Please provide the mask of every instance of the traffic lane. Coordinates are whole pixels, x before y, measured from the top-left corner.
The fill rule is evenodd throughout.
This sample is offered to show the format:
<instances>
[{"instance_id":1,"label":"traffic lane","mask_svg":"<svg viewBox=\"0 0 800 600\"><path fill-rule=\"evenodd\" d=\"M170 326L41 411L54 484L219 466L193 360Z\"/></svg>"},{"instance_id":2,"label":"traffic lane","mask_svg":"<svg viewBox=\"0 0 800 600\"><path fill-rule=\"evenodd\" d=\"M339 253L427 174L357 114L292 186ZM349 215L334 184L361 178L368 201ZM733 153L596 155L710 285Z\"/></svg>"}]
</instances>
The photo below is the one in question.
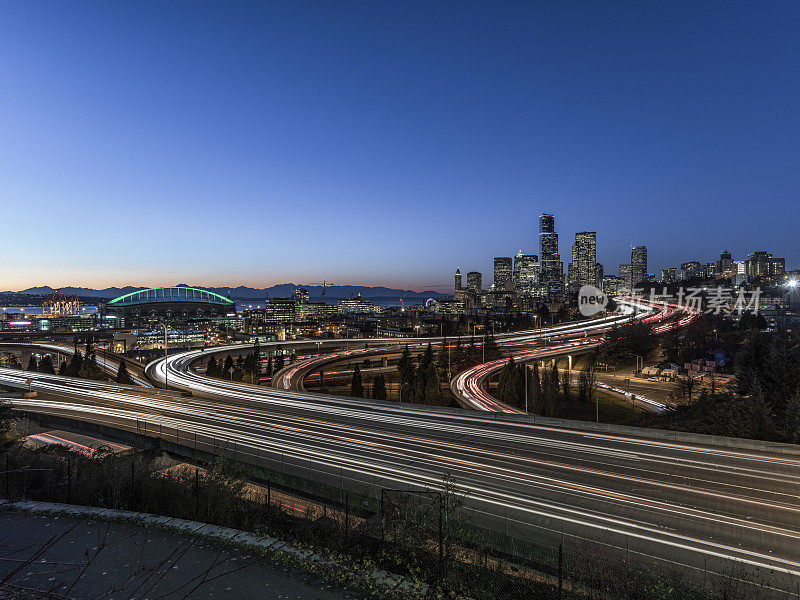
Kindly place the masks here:
<instances>
[{"instance_id":1,"label":"traffic lane","mask_svg":"<svg viewBox=\"0 0 800 600\"><path fill-rule=\"evenodd\" d=\"M621 440L612 436L596 435L583 432L567 432L552 428L545 428L549 436L564 436L569 437L575 435L585 438L589 437L593 445L608 443L616 444ZM650 446L655 446L660 454L672 451L681 454L685 452L695 453L702 450L695 447L672 450L670 445L662 443L630 438L622 438L621 443L628 444L646 444ZM711 454L717 466L729 456L734 456L730 459L736 463L736 468L741 468L740 458L729 451L718 451L712 448L701 452ZM449 426L442 427L442 421L452 420L451 416L444 416L437 414L430 417L436 422L429 422L426 428L448 431ZM352 410L351 402L343 402L338 400L333 403L333 410L345 410L348 417L354 418L355 414ZM502 427L520 427L519 425L509 424L502 425L484 420L480 426L497 431ZM310 395L314 400L305 408L315 413L320 410L320 403L324 397ZM415 414L413 419L403 421L403 427L419 424L420 415ZM516 444L524 441L524 437L512 436L509 440ZM376 420L374 406L367 417L372 422ZM299 408L296 400L292 399L289 403L294 409ZM775 458L767 456L764 460L774 462ZM280 404L285 406L286 398L280 398ZM784 458L778 460L784 462ZM249 397L245 402L250 401ZM260 400L264 400L263 396ZM473 422L477 420L473 418Z\"/></svg>"},{"instance_id":2,"label":"traffic lane","mask_svg":"<svg viewBox=\"0 0 800 600\"><path fill-rule=\"evenodd\" d=\"M737 453L712 448L704 449L698 446L689 447L626 437L588 434L584 432L576 432L555 428L543 428L550 435L558 437L563 436L569 437L575 435L591 439L593 445L612 444L644 444L655 447L659 453L670 452L680 454L686 452L712 454L716 463L727 460L738 461ZM261 393L259 398L248 398L247 401L252 400L270 405L273 410L280 406L289 406L300 411L308 410L310 415L324 409L328 415L332 411L346 411L351 418L355 416L352 410L354 403L345 399L330 401L329 397L308 395L313 401L307 404L296 397L288 398L273 395L265 396ZM451 415L436 414L432 416L436 423L429 423L426 427L448 432L450 422L455 418ZM496 422L484 419L480 427L495 430L500 427L531 427L530 425L506 424L502 426ZM376 414L384 409L373 404L368 419L373 421L379 418ZM421 415L414 414L414 418L406 424L418 425ZM515 443L525 441L518 435L514 440ZM774 461L775 457L766 456L764 460ZM460 418L466 420L479 421L479 418ZM236 399L236 393L229 391L232 398Z\"/></svg>"},{"instance_id":3,"label":"traffic lane","mask_svg":"<svg viewBox=\"0 0 800 600\"><path fill-rule=\"evenodd\" d=\"M124 400L126 400L128 399L123 397Z\"/></svg>"},{"instance_id":4,"label":"traffic lane","mask_svg":"<svg viewBox=\"0 0 800 600\"><path fill-rule=\"evenodd\" d=\"M530 515L593 529L600 537L611 529L622 535L628 535L670 547L678 541L682 544L690 543L696 552L725 551L741 560L753 561L755 555L762 552L762 543L774 554L773 559L785 564L792 560L791 549L797 547L796 542L786 542L786 534L766 528L759 524L747 525L734 523L727 519L712 516L701 518L678 507L667 513L662 509L654 512L652 505L627 504L627 516L603 511L618 508L622 502L618 498L611 501L595 497L586 500L574 492L555 491L551 499L539 483L532 485L514 477L514 493L509 493L505 483L495 484L496 475L483 469L460 467L444 471L436 467L431 468L420 460L398 467L394 456L385 457L373 451L365 457L363 452L357 456L317 441L305 446L289 437L277 442L275 436L264 437L260 432L209 425L204 433L237 442L240 446L250 444L260 454L272 447L274 451L304 458L313 463L326 463L335 470L346 468L373 479L365 484L383 486L388 482L438 487L446 471L458 478L460 488L468 492L471 499L505 507L510 503L518 510ZM748 542L757 542L756 546L739 549L734 547L742 538L742 528L746 531ZM178 426L181 422L168 422L167 426ZM582 509L584 501L589 503Z\"/></svg>"},{"instance_id":5,"label":"traffic lane","mask_svg":"<svg viewBox=\"0 0 800 600\"><path fill-rule=\"evenodd\" d=\"M468 452L476 451L462 446L455 449L441 446L430 440L429 445L432 452L446 461L461 461L469 459ZM585 470L580 467L572 467L569 471L582 477L571 481L556 480L551 477L548 485L567 486L577 483L584 485L597 485L597 476L605 474ZM403 456L419 456L420 440L410 440L407 445L398 444L397 440L391 439L381 444L383 450L395 452ZM298 429L296 423L292 423L283 431L271 432L278 435L288 430L292 430L295 436L305 437L309 436L317 442L332 435L338 436L339 442L343 440L341 431L311 431ZM522 472L520 465L509 463L509 456L497 455L497 461L503 460L502 464L487 462L486 456L493 458L491 453L481 452L482 456L476 458L482 460L481 466L489 468L501 468L510 472ZM673 487L671 501L678 503L682 500L676 496L683 493L689 499L697 494L696 490L689 489L680 489ZM351 434L346 442L350 444L364 444L368 447L375 442L360 441ZM717 494L705 494L725 502L725 506L731 506L732 498ZM531 469L531 462L521 466L527 468L527 474L542 477L547 472L537 473ZM614 486L609 486L607 481L600 484L606 489L600 490L595 490L595 493L610 491L614 491ZM255 427L263 433L266 425L250 420L250 426ZM654 484L646 480L640 479L637 483L643 489ZM152 410L153 415L169 415L169 411L159 410ZM246 417L226 415L241 422L245 421ZM619 492L627 492L625 485L621 485ZM695 505L703 505L701 496L701 502L694 498ZM184 419L188 416L184 411L178 415ZM275 423L269 423L267 427L276 428ZM745 512L744 517L752 516L752 512ZM616 482L622 482L625 478L617 477ZM737 499L740 504L746 505L743 499ZM199 411L199 416L203 415L205 411ZM179 426L176 421L172 426ZM663 486L658 492L663 493ZM552 463L548 467L554 467ZM346 433L352 434L351 430ZM422 454L423 458L428 455ZM447 453L456 450L451 454ZM391 446L386 445L391 442Z\"/></svg>"}]
</instances>

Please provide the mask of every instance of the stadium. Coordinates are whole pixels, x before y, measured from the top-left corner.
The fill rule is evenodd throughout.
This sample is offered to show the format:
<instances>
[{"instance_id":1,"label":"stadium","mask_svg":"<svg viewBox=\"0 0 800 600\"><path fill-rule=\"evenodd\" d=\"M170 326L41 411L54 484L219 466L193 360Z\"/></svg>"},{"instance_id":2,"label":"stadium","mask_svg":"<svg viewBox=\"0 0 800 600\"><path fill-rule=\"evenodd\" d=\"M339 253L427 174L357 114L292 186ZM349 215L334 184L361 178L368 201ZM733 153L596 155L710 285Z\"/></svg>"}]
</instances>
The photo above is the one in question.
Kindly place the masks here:
<instances>
[{"instance_id":1,"label":"stadium","mask_svg":"<svg viewBox=\"0 0 800 600\"><path fill-rule=\"evenodd\" d=\"M185 286L174 286L145 289L126 294L109 301L101 308L102 320L109 325L117 321L116 325L129 327L139 323L157 320L174 321L183 321L200 320L223 316L235 310L235 302L228 298L207 290Z\"/></svg>"}]
</instances>

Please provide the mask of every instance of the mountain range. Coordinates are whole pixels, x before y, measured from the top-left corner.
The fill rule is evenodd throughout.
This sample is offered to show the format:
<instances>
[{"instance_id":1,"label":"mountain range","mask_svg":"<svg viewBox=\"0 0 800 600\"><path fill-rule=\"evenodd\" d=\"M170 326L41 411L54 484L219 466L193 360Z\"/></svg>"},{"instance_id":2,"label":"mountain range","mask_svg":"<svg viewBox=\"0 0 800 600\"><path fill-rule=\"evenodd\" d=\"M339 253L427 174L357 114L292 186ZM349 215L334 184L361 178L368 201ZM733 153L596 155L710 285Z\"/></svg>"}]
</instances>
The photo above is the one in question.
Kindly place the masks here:
<instances>
[{"instance_id":1,"label":"mountain range","mask_svg":"<svg viewBox=\"0 0 800 600\"><path fill-rule=\"evenodd\" d=\"M332 285L325 288L325 299L331 301L354 297L359 294L366 299L400 302L400 298L405 298L406 303L413 303L445 295L434 291L422 291L404 290L380 286L336 285ZM312 300L318 300L322 298L323 287L319 285L307 285L284 283L265 288L254 288L245 286L223 287L191 286L208 290L238 300L253 300L262 301L266 298L291 296L292 292L299 287L307 289ZM97 289L81 287L60 287L61 294L83 297L102 298L112 299L121 295L148 288L126 286ZM48 286L38 286L19 291L18 294L49 295L59 290ZM177 284L181 286L187 286L187 284Z\"/></svg>"}]
</instances>

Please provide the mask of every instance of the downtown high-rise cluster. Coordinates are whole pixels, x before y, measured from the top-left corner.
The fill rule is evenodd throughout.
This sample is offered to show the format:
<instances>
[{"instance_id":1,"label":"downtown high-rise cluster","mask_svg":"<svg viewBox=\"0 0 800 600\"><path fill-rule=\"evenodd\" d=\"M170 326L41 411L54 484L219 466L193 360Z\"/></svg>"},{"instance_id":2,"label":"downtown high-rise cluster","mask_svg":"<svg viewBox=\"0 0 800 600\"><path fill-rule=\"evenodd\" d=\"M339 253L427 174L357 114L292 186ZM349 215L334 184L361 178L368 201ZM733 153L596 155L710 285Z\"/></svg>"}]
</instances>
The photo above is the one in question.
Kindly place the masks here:
<instances>
[{"instance_id":1,"label":"downtown high-rise cluster","mask_svg":"<svg viewBox=\"0 0 800 600\"><path fill-rule=\"evenodd\" d=\"M602 289L606 281L612 288L610 293L617 293L624 288L630 289L634 284L647 279L647 250L645 246L636 246L632 251L630 264L621 266L621 277L604 277L603 266L597 262L597 233L592 231L576 232L566 273L559 249L559 235L556 229L556 222L554 214L544 213L539 216L539 254L526 254L520 250L512 257L494 257L493 282L487 290L483 290L482 273L475 271L468 272L465 287L460 269L455 272L454 287L455 300L463 302L467 306L491 306L502 307L514 305L525 308L543 301L562 300L566 294L576 292L584 285L591 285Z\"/></svg>"}]
</instances>

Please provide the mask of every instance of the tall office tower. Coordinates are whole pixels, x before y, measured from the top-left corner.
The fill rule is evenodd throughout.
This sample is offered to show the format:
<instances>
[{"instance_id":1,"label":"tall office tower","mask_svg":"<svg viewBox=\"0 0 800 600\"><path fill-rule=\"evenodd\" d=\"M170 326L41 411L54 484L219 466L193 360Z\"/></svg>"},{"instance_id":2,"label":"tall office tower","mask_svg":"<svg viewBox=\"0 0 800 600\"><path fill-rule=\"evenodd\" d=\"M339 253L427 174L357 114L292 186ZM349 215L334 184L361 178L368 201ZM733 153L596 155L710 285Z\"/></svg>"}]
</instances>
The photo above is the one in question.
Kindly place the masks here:
<instances>
[{"instance_id":1,"label":"tall office tower","mask_svg":"<svg viewBox=\"0 0 800 600\"><path fill-rule=\"evenodd\" d=\"M457 268L457 269L454 276L454 291L458 291L462 289L462 275L460 271L460 268Z\"/></svg>"},{"instance_id":2,"label":"tall office tower","mask_svg":"<svg viewBox=\"0 0 800 600\"><path fill-rule=\"evenodd\" d=\"M520 250L514 257L513 280L517 292L521 295L533 295L539 280L539 265L538 256L525 254Z\"/></svg>"},{"instance_id":3,"label":"tall office tower","mask_svg":"<svg viewBox=\"0 0 800 600\"><path fill-rule=\"evenodd\" d=\"M542 214L540 217L540 255L541 259L540 276L541 283L547 287L549 294L556 293L560 291L563 284L563 268L558 249L558 235L555 230L555 225L554 216L550 214Z\"/></svg>"},{"instance_id":4,"label":"tall office tower","mask_svg":"<svg viewBox=\"0 0 800 600\"><path fill-rule=\"evenodd\" d=\"M629 292L630 292L632 288L631 273L631 264L619 264L619 277L621 281L622 288Z\"/></svg>"},{"instance_id":5,"label":"tall office tower","mask_svg":"<svg viewBox=\"0 0 800 600\"><path fill-rule=\"evenodd\" d=\"M467 272L467 289L471 292L475 294L480 294L482 290L482 276L480 272Z\"/></svg>"},{"instance_id":6,"label":"tall office tower","mask_svg":"<svg viewBox=\"0 0 800 600\"><path fill-rule=\"evenodd\" d=\"M512 291L512 257L494 257L494 289L497 291Z\"/></svg>"},{"instance_id":7,"label":"tall office tower","mask_svg":"<svg viewBox=\"0 0 800 600\"><path fill-rule=\"evenodd\" d=\"M734 265L734 261L730 252L728 251L723 251L720 256L720 259L717 265L717 272L721 274L724 277L729 278L733 275Z\"/></svg>"},{"instance_id":8,"label":"tall office tower","mask_svg":"<svg viewBox=\"0 0 800 600\"><path fill-rule=\"evenodd\" d=\"M643 245L632 247L631 254L631 282L632 286L635 286L642 282L647 280L647 248Z\"/></svg>"},{"instance_id":9,"label":"tall office tower","mask_svg":"<svg viewBox=\"0 0 800 600\"><path fill-rule=\"evenodd\" d=\"M579 287L586 284L598 286L597 272L596 251L596 232L580 232L575 234L575 242L572 247L572 260L570 272L570 286Z\"/></svg>"}]
</instances>

